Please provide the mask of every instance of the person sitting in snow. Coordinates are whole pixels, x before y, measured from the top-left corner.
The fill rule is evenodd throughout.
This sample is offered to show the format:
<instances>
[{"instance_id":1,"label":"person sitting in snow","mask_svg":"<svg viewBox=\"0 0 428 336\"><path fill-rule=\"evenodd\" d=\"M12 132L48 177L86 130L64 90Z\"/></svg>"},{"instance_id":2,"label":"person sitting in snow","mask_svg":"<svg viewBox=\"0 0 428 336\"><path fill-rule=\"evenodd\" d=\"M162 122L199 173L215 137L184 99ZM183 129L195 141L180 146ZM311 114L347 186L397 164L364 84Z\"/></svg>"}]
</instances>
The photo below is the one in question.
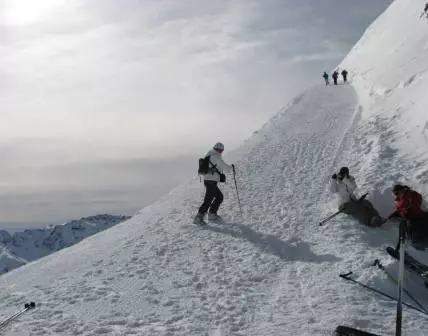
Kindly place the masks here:
<instances>
[{"instance_id":1,"label":"person sitting in snow","mask_svg":"<svg viewBox=\"0 0 428 336\"><path fill-rule=\"evenodd\" d=\"M217 213L218 210L223 201L223 194L218 187L218 182L225 182L225 176L222 172L235 171L234 165L229 165L224 162L221 156L224 150L224 145L221 143L216 143L213 148L206 154L209 158L210 171L204 175L204 184L206 188L206 191L203 203L200 207L198 213L193 220L194 224L202 225L205 224L204 219L205 214L209 211L208 216L208 220L211 221L221 222L222 218Z\"/></svg>"},{"instance_id":2,"label":"person sitting in snow","mask_svg":"<svg viewBox=\"0 0 428 336\"><path fill-rule=\"evenodd\" d=\"M333 81L334 81L334 85L337 85L337 82L339 74L337 70L335 70L332 75Z\"/></svg>"},{"instance_id":3,"label":"person sitting in snow","mask_svg":"<svg viewBox=\"0 0 428 336\"><path fill-rule=\"evenodd\" d=\"M393 187L393 192L395 196L394 207L395 211L387 219L398 218L407 220L410 237L412 243L416 248L423 244L428 245L428 213L421 209L423 200L422 195L405 185L398 184Z\"/></svg>"},{"instance_id":4,"label":"person sitting in snow","mask_svg":"<svg viewBox=\"0 0 428 336\"><path fill-rule=\"evenodd\" d=\"M355 191L357 187L354 177L350 175L349 168L347 167L342 167L339 172L332 175L330 187L330 191L338 195L339 210L353 217L366 226L375 227L381 226L384 222L383 220L377 211L369 201L365 199L365 195L358 199L355 195Z\"/></svg>"},{"instance_id":5,"label":"person sitting in snow","mask_svg":"<svg viewBox=\"0 0 428 336\"><path fill-rule=\"evenodd\" d=\"M346 84L347 80L347 76L348 74L347 70L344 69L341 73L341 74L343 78L343 80Z\"/></svg>"},{"instance_id":6,"label":"person sitting in snow","mask_svg":"<svg viewBox=\"0 0 428 336\"><path fill-rule=\"evenodd\" d=\"M326 86L329 85L329 74L328 76L327 72L324 72L323 76L322 77L324 78Z\"/></svg>"}]
</instances>

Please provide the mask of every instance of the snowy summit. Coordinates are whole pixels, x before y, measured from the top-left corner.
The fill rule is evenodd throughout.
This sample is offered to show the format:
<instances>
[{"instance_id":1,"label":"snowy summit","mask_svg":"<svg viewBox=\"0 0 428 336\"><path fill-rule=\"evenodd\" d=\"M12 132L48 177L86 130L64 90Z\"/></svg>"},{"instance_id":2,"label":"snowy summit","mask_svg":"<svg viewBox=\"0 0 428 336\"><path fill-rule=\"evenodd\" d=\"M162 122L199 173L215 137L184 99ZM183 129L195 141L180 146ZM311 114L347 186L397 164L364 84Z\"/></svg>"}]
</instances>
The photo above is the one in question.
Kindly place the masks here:
<instances>
[{"instance_id":1,"label":"snowy summit","mask_svg":"<svg viewBox=\"0 0 428 336\"><path fill-rule=\"evenodd\" d=\"M425 95L428 84L428 19L420 14L426 2L418 0L396 0L369 28L337 70L348 69L348 83L326 86L323 82L297 97L232 154L224 156L237 167L237 182L244 213L240 215L233 182L229 181L222 187L225 199L220 211L226 223L197 226L191 222L200 204L204 188L197 177L174 190L167 196L142 210L132 218L75 245L0 276L0 317L9 316L25 302L35 301L39 306L7 327L7 335L210 335L215 336L242 335L331 335L337 325L344 324L382 335L393 335L396 302L370 292L339 277L340 273L354 272L352 278L396 297L396 284L372 263L378 258L390 273L396 275L398 263L385 252L387 246L394 246L397 240L397 223L389 222L378 228L363 225L342 213L320 228L319 221L337 211L337 204L328 186L332 176L342 166L348 167L357 184L356 197L368 193L367 197L383 218L393 211L392 186L397 183L407 184L428 199L428 174L426 169L428 120ZM403 328L405 335L421 336L428 334L428 320L426 314L404 307ZM419 279L408 271L404 287L424 306L428 308L428 292ZM409 247L409 253L427 264L428 254Z\"/></svg>"}]
</instances>

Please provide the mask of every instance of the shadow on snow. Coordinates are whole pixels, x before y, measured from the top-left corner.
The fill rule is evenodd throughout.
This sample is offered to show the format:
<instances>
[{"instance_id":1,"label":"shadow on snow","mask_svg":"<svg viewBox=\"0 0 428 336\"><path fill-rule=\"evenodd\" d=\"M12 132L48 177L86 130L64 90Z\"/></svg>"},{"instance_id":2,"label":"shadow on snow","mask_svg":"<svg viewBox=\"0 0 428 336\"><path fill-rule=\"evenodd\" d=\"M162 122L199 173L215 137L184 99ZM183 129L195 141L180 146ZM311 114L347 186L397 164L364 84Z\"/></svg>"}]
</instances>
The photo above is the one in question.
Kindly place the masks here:
<instances>
[{"instance_id":1,"label":"shadow on snow","mask_svg":"<svg viewBox=\"0 0 428 336\"><path fill-rule=\"evenodd\" d=\"M233 223L229 223L216 226L208 225L203 228L207 230L232 236L232 237L246 240L261 250L262 252L269 253L287 261L299 261L319 263L326 262L335 262L342 259L330 254L322 255L318 255L311 251L309 243L303 241L298 238L294 237L286 241L282 240L276 236L255 231L249 227L241 224Z\"/></svg>"}]
</instances>

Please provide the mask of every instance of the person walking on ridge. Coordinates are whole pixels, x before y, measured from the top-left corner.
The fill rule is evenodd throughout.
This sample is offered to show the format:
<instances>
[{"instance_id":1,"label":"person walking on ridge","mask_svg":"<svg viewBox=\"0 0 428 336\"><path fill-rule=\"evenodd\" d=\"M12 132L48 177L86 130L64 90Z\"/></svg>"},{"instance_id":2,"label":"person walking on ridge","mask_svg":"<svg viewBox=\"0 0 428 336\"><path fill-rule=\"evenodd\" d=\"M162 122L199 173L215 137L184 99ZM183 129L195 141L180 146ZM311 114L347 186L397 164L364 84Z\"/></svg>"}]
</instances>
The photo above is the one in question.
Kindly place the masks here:
<instances>
[{"instance_id":1,"label":"person walking on ridge","mask_svg":"<svg viewBox=\"0 0 428 336\"><path fill-rule=\"evenodd\" d=\"M324 72L322 77L324 78L325 82L326 87L328 84L329 86L329 75L326 73L328 72Z\"/></svg>"},{"instance_id":2,"label":"person walking on ridge","mask_svg":"<svg viewBox=\"0 0 428 336\"><path fill-rule=\"evenodd\" d=\"M347 81L347 77L348 73L346 69L344 69L341 73L341 74L343 78L344 83L348 82Z\"/></svg>"},{"instance_id":3,"label":"person walking on ridge","mask_svg":"<svg viewBox=\"0 0 428 336\"><path fill-rule=\"evenodd\" d=\"M206 188L205 196L202 205L201 205L197 214L194 219L194 224L202 225L205 224L204 219L205 214L208 212L208 221L221 222L222 218L217 213L218 210L223 201L223 194L218 186L219 182L225 182L225 176L223 172L235 171L234 165L229 165L224 162L222 158L222 154L224 150L224 145L221 143L216 143L213 148L206 154L205 158L208 164L208 168L207 172L203 174L204 178L204 184Z\"/></svg>"},{"instance_id":4,"label":"person walking on ridge","mask_svg":"<svg viewBox=\"0 0 428 336\"><path fill-rule=\"evenodd\" d=\"M337 85L338 78L339 74L337 70L335 70L332 75L333 81L334 81L334 85Z\"/></svg>"}]
</instances>

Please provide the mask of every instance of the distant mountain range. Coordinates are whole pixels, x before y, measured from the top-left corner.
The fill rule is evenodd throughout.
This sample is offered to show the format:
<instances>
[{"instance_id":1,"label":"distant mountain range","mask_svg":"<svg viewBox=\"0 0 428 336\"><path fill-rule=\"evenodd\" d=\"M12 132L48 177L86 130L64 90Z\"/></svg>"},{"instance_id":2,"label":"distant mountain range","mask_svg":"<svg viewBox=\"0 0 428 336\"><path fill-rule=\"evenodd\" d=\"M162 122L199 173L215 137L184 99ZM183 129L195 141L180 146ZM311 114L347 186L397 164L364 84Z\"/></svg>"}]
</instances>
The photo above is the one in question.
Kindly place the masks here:
<instances>
[{"instance_id":1,"label":"distant mountain range","mask_svg":"<svg viewBox=\"0 0 428 336\"><path fill-rule=\"evenodd\" d=\"M28 229L21 232L17 232L12 235L8 232L4 230L0 230L0 274L5 273L13 269L57 251L75 244L88 237L113 226L130 218L129 216L121 216L102 214L70 221L60 225L38 229Z\"/></svg>"}]
</instances>

